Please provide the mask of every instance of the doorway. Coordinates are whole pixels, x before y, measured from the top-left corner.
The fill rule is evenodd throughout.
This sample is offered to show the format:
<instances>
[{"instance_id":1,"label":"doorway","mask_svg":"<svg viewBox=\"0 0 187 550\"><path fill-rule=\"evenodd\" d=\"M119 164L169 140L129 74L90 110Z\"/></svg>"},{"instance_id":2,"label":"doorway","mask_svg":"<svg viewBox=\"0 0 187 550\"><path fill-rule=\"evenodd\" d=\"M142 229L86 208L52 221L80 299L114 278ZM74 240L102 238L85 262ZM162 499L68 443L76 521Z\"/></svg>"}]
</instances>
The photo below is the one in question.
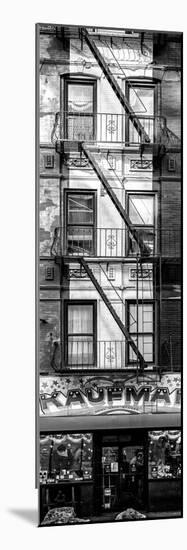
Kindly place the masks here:
<instances>
[{"instance_id":1,"label":"doorway","mask_svg":"<svg viewBox=\"0 0 187 550\"><path fill-rule=\"evenodd\" d=\"M146 470L145 446L144 435L137 435L137 439L134 434L121 434L119 435L110 436L104 435L100 441L101 445L100 452L98 457L100 462L97 467L97 486L100 485L100 509L101 513L121 512L128 508L134 508L138 511L145 510L146 494L146 479L147 475Z\"/></svg>"}]
</instances>

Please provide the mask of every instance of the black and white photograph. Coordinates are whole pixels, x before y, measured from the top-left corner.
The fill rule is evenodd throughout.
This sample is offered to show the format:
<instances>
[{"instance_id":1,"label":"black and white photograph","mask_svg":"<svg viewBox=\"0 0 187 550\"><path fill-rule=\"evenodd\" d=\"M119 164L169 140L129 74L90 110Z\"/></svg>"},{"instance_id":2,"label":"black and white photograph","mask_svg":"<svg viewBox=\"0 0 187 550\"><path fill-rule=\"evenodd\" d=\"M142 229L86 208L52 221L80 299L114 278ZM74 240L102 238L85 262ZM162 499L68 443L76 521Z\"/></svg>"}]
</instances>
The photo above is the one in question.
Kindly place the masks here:
<instances>
[{"instance_id":1,"label":"black and white photograph","mask_svg":"<svg viewBox=\"0 0 187 550\"><path fill-rule=\"evenodd\" d=\"M182 517L182 452L181 421L182 329L181 291L182 189L181 149L182 145L182 50L183 36L181 32L77 25L40 23L36 25L37 119L37 244L38 248L37 349L37 455L38 459L37 478L39 493L39 526L121 522Z\"/></svg>"}]
</instances>

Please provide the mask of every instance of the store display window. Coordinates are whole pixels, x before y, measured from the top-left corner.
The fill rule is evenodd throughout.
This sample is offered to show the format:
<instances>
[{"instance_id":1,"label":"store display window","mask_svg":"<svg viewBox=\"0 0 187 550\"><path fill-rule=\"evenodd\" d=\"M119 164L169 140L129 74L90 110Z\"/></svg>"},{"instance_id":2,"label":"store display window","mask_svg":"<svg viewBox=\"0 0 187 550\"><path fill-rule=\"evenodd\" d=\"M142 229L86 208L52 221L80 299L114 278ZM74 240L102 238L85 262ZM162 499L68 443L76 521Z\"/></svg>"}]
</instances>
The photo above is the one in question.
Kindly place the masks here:
<instances>
[{"instance_id":1,"label":"store display window","mask_svg":"<svg viewBox=\"0 0 187 550\"><path fill-rule=\"evenodd\" d=\"M48 434L40 437L40 483L54 483L58 482L90 480L92 479L92 457L93 451L92 434L67 434L60 433L56 434Z\"/></svg>"},{"instance_id":2,"label":"store display window","mask_svg":"<svg viewBox=\"0 0 187 550\"><path fill-rule=\"evenodd\" d=\"M163 431L153 431L149 432L148 463L148 478L152 480L153 479L172 479L181 477L181 430L165 430Z\"/></svg>"}]
</instances>

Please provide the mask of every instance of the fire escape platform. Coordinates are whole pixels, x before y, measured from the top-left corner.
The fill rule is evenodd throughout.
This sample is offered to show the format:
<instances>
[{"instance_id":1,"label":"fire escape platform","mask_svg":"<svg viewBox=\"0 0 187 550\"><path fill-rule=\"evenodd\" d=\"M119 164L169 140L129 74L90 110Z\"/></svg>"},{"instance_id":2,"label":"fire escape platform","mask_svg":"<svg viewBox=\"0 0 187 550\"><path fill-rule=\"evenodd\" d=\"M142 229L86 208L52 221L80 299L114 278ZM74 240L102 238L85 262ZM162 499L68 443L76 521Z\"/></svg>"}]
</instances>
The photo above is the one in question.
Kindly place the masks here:
<instances>
[{"instance_id":1,"label":"fire escape platform","mask_svg":"<svg viewBox=\"0 0 187 550\"><path fill-rule=\"evenodd\" d=\"M114 153L116 152L130 154L149 155L149 154L156 157L161 155L162 156L166 153L181 153L181 146L171 145L166 146L160 143L153 143L139 144L141 143L136 144L120 142L113 142L94 141L93 143L89 142L78 141L74 140L74 141L64 139L60 139L56 141L56 152L60 154L66 154L74 152L80 154L82 147L83 142L87 146L88 146L91 152L101 152L106 153L109 151Z\"/></svg>"},{"instance_id":2,"label":"fire escape platform","mask_svg":"<svg viewBox=\"0 0 187 550\"><path fill-rule=\"evenodd\" d=\"M107 263L109 262L119 264L123 263L124 264L137 264L137 257L133 257L101 256L87 256L83 255L81 256L59 255L55 255L55 263L60 264L63 262L67 264L74 263L79 263L82 259L86 259L86 262L95 264L102 263ZM154 255L150 256L138 256L138 262L144 263L146 264L150 263L154 263L160 260L160 255ZM165 257L161 257L162 262L169 263L179 263L180 258L172 257Z\"/></svg>"},{"instance_id":3,"label":"fire escape platform","mask_svg":"<svg viewBox=\"0 0 187 550\"><path fill-rule=\"evenodd\" d=\"M132 152L133 153L140 153L140 143L134 144L129 143L129 144L125 143L122 141L103 141L95 140L92 142L89 141L87 142L73 140L73 141L66 139L62 139L57 141L56 148L59 150L56 152L60 152L60 147L62 150L62 152L66 153L75 151L76 152L81 152L83 143L87 145L92 152L106 152L109 150L110 152L114 151L115 152L123 152L128 154ZM152 150L151 148L153 144L150 144L149 148L151 154Z\"/></svg>"}]
</instances>

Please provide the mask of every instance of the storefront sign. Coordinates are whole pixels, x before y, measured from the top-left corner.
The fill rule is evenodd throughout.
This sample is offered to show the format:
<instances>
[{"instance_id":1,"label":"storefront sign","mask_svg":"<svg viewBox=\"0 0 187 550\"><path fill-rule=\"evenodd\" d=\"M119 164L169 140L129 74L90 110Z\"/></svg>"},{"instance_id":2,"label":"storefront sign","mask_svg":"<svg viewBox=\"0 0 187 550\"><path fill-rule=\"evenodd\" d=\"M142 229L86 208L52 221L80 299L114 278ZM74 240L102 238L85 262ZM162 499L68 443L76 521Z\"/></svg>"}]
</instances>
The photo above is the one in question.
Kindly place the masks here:
<instances>
[{"instance_id":1,"label":"storefront sign","mask_svg":"<svg viewBox=\"0 0 187 550\"><path fill-rule=\"evenodd\" d=\"M67 416L71 415L130 414L168 412L179 412L181 401L181 381L180 374L176 373L167 373L162 376L160 380L157 374L140 376L137 382L136 376L129 375L109 377L100 376L41 377L40 386L40 403L41 415L46 415Z\"/></svg>"}]
</instances>

